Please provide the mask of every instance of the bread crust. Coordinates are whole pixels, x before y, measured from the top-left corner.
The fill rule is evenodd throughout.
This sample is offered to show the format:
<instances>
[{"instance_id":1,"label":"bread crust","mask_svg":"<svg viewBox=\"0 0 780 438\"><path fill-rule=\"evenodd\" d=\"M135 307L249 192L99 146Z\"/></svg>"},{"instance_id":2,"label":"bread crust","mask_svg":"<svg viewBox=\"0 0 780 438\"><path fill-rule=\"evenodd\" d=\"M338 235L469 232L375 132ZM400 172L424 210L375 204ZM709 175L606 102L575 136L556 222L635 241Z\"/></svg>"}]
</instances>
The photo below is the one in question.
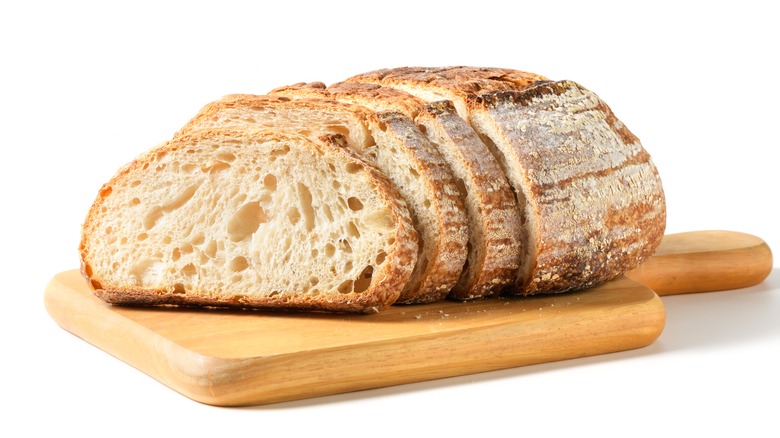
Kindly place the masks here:
<instances>
[{"instance_id":1,"label":"bread crust","mask_svg":"<svg viewBox=\"0 0 780 438\"><path fill-rule=\"evenodd\" d=\"M529 87L540 81L548 81L546 77L533 73L503 68L459 66L448 67L405 67L389 69L383 69L361 74L349 78L344 82L354 82L385 85L406 91L429 102L444 100L452 100L456 107L460 116L468 120L467 112L463 103L484 93L503 90L521 90Z\"/></svg>"},{"instance_id":2,"label":"bread crust","mask_svg":"<svg viewBox=\"0 0 780 438\"><path fill-rule=\"evenodd\" d=\"M317 141L292 134L254 130L216 129L203 129L184 134L152 149L125 166L107 183L100 190L84 222L79 252L81 257L81 272L98 297L111 304L141 306L169 305L226 308L271 309L374 313L394 303L409 279L417 256L417 236L404 201L384 174L360 158L347 146L342 136L323 136ZM144 288L131 285L112 284L98 273L93 271L90 261L92 254L92 246L100 240L100 229L99 214L105 199L111 195L112 188L118 181L142 173L145 166L151 167L159 155L203 141L262 142L269 139L276 141L293 141L311 146L313 153L320 155L335 155L338 160L351 164L368 178L382 202L388 207L393 219L395 243L387 254L386 259L373 274L373 280L367 290L359 293L354 292L330 294L325 298L308 295L297 295L253 297L247 294L230 299L213 298L197 292L176 293L172 285L165 288Z\"/></svg>"},{"instance_id":3,"label":"bread crust","mask_svg":"<svg viewBox=\"0 0 780 438\"><path fill-rule=\"evenodd\" d=\"M542 82L522 91L501 91L485 94L471 101L471 113L486 112L495 123L496 130L514 152L512 159L522 162L528 207L538 220L530 244L536 247L536 260L529 273L517 286L515 291L523 294L558 292L595 286L636 267L654 253L663 236L666 218L664 193L656 167L638 140L614 115L610 108L594 94L573 81Z\"/></svg>"},{"instance_id":4,"label":"bread crust","mask_svg":"<svg viewBox=\"0 0 780 438\"><path fill-rule=\"evenodd\" d=\"M475 122L481 123L503 147L504 159L511 162L510 180L526 206L525 218L532 222L526 237L530 258L512 292L522 294L558 292L597 285L637 266L655 252L665 229L665 199L657 169L637 139L615 116L611 109L593 93L571 81L552 82L542 76L521 72L466 67L424 68L413 67L375 71L351 77L348 81L385 85L404 90L424 99L449 98L454 100L459 114L476 127Z\"/></svg>"},{"instance_id":5,"label":"bread crust","mask_svg":"<svg viewBox=\"0 0 780 438\"><path fill-rule=\"evenodd\" d=\"M470 243L473 251L478 251L472 259L475 265L466 268L458 283L449 294L450 298L462 300L486 297L497 293L516 278L522 252L522 246L518 231L521 227L518 205L505 175L493 156L471 127L459 117L451 101L440 101L425 105L416 120L419 124L431 126L437 124L454 143L455 148L449 154L462 170L460 174L467 192L467 209L472 221Z\"/></svg>"}]
</instances>

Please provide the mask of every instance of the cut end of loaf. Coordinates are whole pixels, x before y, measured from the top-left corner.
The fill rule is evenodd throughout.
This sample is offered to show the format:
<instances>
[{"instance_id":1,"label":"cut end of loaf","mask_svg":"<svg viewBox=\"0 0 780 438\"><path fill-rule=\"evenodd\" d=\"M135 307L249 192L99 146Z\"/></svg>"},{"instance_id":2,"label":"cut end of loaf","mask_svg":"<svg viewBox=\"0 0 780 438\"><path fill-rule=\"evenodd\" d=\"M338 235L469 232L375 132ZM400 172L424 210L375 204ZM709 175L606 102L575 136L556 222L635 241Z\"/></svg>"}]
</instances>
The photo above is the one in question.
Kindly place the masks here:
<instances>
[{"instance_id":1,"label":"cut end of loaf","mask_svg":"<svg viewBox=\"0 0 780 438\"><path fill-rule=\"evenodd\" d=\"M392 304L409 277L416 253L416 238L404 205L384 177L326 137L319 143L302 137L249 131L211 130L184 135L140 157L103 187L86 220L81 248L83 272L99 297L115 304L148 305L172 304L224 307L271 308L372 312Z\"/></svg>"}]
</instances>

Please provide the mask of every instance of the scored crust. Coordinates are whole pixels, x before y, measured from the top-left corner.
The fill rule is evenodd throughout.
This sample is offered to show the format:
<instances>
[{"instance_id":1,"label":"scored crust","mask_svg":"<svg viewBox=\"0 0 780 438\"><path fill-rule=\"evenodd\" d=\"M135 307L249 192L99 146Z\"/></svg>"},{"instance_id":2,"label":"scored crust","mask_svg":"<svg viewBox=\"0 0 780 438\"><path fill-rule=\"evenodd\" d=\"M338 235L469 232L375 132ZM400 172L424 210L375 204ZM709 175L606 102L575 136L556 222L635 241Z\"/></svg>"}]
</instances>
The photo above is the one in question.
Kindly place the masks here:
<instances>
[{"instance_id":1,"label":"scored crust","mask_svg":"<svg viewBox=\"0 0 780 438\"><path fill-rule=\"evenodd\" d=\"M525 217L531 228L528 243L536 255L525 276L517 286L520 293L556 292L598 285L636 267L655 252L664 234L666 214L664 193L656 167L638 140L614 115L610 108L594 94L572 81L540 83L522 91L503 91L485 94L471 103L472 122L492 131L492 137L509 159L519 162L528 209Z\"/></svg>"},{"instance_id":2,"label":"scored crust","mask_svg":"<svg viewBox=\"0 0 780 438\"><path fill-rule=\"evenodd\" d=\"M410 276L417 252L417 237L404 202L392 185L382 173L362 160L350 150L341 136L323 136L317 141L290 134L255 130L205 129L182 135L149 151L124 167L101 189L85 220L80 247L81 271L98 297L112 304L135 305L167 305L242 308L261 308L317 310L359 312L376 312L394 303ZM179 290L172 284L149 288L110 280L106 272L98 272L95 257L101 256L101 245L106 245L104 219L113 215L130 214L125 210L107 210L107 200L130 179L142 181L146 170L164 165L171 155L201 143L218 145L231 144L242 148L259 147L255 160L263 160L273 156L263 151L262 146L267 143L294 145L317 159L325 159L335 163L344 163L355 177L363 179L392 218L392 245L388 248L383 262L374 270L370 284L364 291L337 291L315 295L295 292L257 296L249 291L232 295L221 295L215 291Z\"/></svg>"},{"instance_id":3,"label":"scored crust","mask_svg":"<svg viewBox=\"0 0 780 438\"><path fill-rule=\"evenodd\" d=\"M351 77L348 81L379 84L404 90L424 100L452 99L461 115L479 132L498 159L514 188L520 204L526 204L523 214L527 254L515 288L516 293L525 294L562 291L589 287L610 279L638 265L654 252L661 240L665 226L665 208L663 191L658 173L649 156L634 135L615 117L610 108L593 93L571 81L550 82L540 75L489 68L449 67L445 68L407 68L380 70Z\"/></svg>"},{"instance_id":4,"label":"scored crust","mask_svg":"<svg viewBox=\"0 0 780 438\"><path fill-rule=\"evenodd\" d=\"M357 75L344 81L372 84L378 84L403 90L427 102L433 102L443 100L452 100L461 117L467 120L466 102L482 94L489 92L508 90L522 90L531 86L540 81L548 81L546 77L532 73L503 68L456 66L449 67L406 67L378 70Z\"/></svg>"},{"instance_id":5,"label":"scored crust","mask_svg":"<svg viewBox=\"0 0 780 438\"><path fill-rule=\"evenodd\" d=\"M309 83L300 83L275 89L269 94L294 98L311 98L330 99L364 106L374 111L400 113L413 120L442 154L454 172L469 221L469 255L458 283L453 287L448 296L455 299L470 299L488 296L499 291L515 279L522 248L519 238L520 219L517 205L507 180L498 164L474 130L457 114L451 101L442 101L429 104L405 92L380 85L351 82L340 82L327 87L321 82Z\"/></svg>"}]
</instances>

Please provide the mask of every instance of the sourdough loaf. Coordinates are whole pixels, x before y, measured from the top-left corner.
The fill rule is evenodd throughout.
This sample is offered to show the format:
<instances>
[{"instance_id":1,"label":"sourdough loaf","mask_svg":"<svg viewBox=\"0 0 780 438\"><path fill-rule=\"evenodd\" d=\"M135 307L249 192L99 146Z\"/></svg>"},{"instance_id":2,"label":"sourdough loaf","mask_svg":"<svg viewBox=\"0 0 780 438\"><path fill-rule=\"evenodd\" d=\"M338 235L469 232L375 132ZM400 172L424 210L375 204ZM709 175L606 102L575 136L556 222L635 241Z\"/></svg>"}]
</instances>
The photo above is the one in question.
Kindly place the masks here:
<instances>
[{"instance_id":1,"label":"sourdough loaf","mask_svg":"<svg viewBox=\"0 0 780 438\"><path fill-rule=\"evenodd\" d=\"M177 135L218 127L251 127L316 137L326 133L342 133L347 140L347 144L364 159L375 164L386 175L406 201L419 237L419 254L410 280L400 294L398 303L420 303L436 301L444 298L459 279L467 255L467 221L454 176L442 156L410 119L398 113L374 113L361 106L320 99L293 100L283 97L248 95L231 95L206 105Z\"/></svg>"},{"instance_id":2,"label":"sourdough loaf","mask_svg":"<svg viewBox=\"0 0 780 438\"><path fill-rule=\"evenodd\" d=\"M665 224L664 194L656 168L638 140L615 116L609 107L593 93L572 81L549 82L542 76L503 69L451 67L447 68L405 68L375 71L350 78L351 82L372 83L404 90L424 100L448 99L453 101L459 113L481 136L504 170L521 205L524 225L522 236L526 250L514 291L523 294L563 291L588 287L601 283L637 266L655 251L663 235Z\"/></svg>"},{"instance_id":3,"label":"sourdough loaf","mask_svg":"<svg viewBox=\"0 0 780 438\"><path fill-rule=\"evenodd\" d=\"M416 235L403 200L384 175L347 148L341 136L324 136L317 140L278 131L206 129L179 136L153 149L123 168L101 189L85 221L80 248L82 271L99 297L114 304L274 308L362 312L375 312L394 303L410 277L417 253Z\"/></svg>"},{"instance_id":4,"label":"sourdough loaf","mask_svg":"<svg viewBox=\"0 0 780 438\"><path fill-rule=\"evenodd\" d=\"M411 94L395 89L372 84L349 82L336 83L327 87L321 82L295 84L275 89L268 94L299 99L310 98L333 100L360 105L376 112L393 112L400 113L413 120L428 139L439 151L452 169L466 213L469 225L467 260L459 280L449 293L450 298L463 300L488 296L498 292L505 286L514 281L521 257L520 232L521 227L520 216L516 201L507 180L495 159L473 129L457 114L451 101L442 101L429 104Z\"/></svg>"}]
</instances>

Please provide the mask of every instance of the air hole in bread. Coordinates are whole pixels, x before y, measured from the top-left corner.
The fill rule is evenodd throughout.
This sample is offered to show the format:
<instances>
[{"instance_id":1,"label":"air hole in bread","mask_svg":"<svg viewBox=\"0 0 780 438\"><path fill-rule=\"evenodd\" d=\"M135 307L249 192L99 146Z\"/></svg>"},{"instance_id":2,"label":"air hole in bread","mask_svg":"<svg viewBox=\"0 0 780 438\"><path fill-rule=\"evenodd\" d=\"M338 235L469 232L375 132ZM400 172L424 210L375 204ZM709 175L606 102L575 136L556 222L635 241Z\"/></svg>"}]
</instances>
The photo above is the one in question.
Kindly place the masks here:
<instances>
[{"instance_id":1,"label":"air hole in bread","mask_svg":"<svg viewBox=\"0 0 780 438\"><path fill-rule=\"evenodd\" d=\"M291 225L296 225L299 221L301 216L299 211L296 207L292 207L288 209L287 214L288 221L289 221Z\"/></svg>"},{"instance_id":2,"label":"air hole in bread","mask_svg":"<svg viewBox=\"0 0 780 438\"><path fill-rule=\"evenodd\" d=\"M111 186L104 186L99 192L100 197L102 197L104 198L108 196L112 193L112 189L113 190Z\"/></svg>"},{"instance_id":3,"label":"air hole in bread","mask_svg":"<svg viewBox=\"0 0 780 438\"><path fill-rule=\"evenodd\" d=\"M101 283L95 280L91 280L90 283L93 289L97 290L101 290L102 288L102 287Z\"/></svg>"},{"instance_id":4,"label":"air hole in bread","mask_svg":"<svg viewBox=\"0 0 780 438\"><path fill-rule=\"evenodd\" d=\"M347 201L349 208L354 211L359 211L363 209L363 205L360 201L360 200L354 197L350 197Z\"/></svg>"},{"instance_id":5,"label":"air hole in bread","mask_svg":"<svg viewBox=\"0 0 780 438\"><path fill-rule=\"evenodd\" d=\"M335 172L336 170L336 168L334 164L332 163L328 163L328 166L331 171ZM337 184L338 184L338 181L334 180L333 182Z\"/></svg>"},{"instance_id":6,"label":"air hole in bread","mask_svg":"<svg viewBox=\"0 0 780 438\"><path fill-rule=\"evenodd\" d=\"M146 230L152 229L163 215L163 209L159 206L155 206L146 214L143 220L143 225Z\"/></svg>"},{"instance_id":7,"label":"air hole in bread","mask_svg":"<svg viewBox=\"0 0 780 438\"><path fill-rule=\"evenodd\" d=\"M344 273L348 273L351 272L354 266L352 262L353 261L347 261L345 264L344 269Z\"/></svg>"},{"instance_id":8,"label":"air hole in bread","mask_svg":"<svg viewBox=\"0 0 780 438\"><path fill-rule=\"evenodd\" d=\"M277 187L277 178L272 174L268 174L264 177L263 182L263 184L265 188L271 191L275 191Z\"/></svg>"},{"instance_id":9,"label":"air hole in bread","mask_svg":"<svg viewBox=\"0 0 780 438\"><path fill-rule=\"evenodd\" d=\"M426 199L423 203L423 205L427 208L431 206L431 204L430 200Z\"/></svg>"},{"instance_id":10,"label":"air hole in bread","mask_svg":"<svg viewBox=\"0 0 780 438\"><path fill-rule=\"evenodd\" d=\"M195 170L197 167L196 165L189 163L181 166L181 171L186 172L184 173L189 173Z\"/></svg>"},{"instance_id":11,"label":"air hole in bread","mask_svg":"<svg viewBox=\"0 0 780 438\"><path fill-rule=\"evenodd\" d=\"M319 253L320 252L316 249L312 249L311 252L311 258L313 259L317 257Z\"/></svg>"},{"instance_id":12,"label":"air hole in bread","mask_svg":"<svg viewBox=\"0 0 780 438\"><path fill-rule=\"evenodd\" d=\"M418 178L420 177L420 175L416 170L416 169L410 167L409 170L409 172L413 177Z\"/></svg>"},{"instance_id":13,"label":"air hole in bread","mask_svg":"<svg viewBox=\"0 0 780 438\"><path fill-rule=\"evenodd\" d=\"M182 255L183 254L189 254L193 252L193 247L189 243L185 243L180 247Z\"/></svg>"},{"instance_id":14,"label":"air hole in bread","mask_svg":"<svg viewBox=\"0 0 780 438\"><path fill-rule=\"evenodd\" d=\"M357 163L347 163L346 165L346 169L347 173L352 174L354 174L358 172L362 169L361 165Z\"/></svg>"},{"instance_id":15,"label":"air hole in bread","mask_svg":"<svg viewBox=\"0 0 780 438\"><path fill-rule=\"evenodd\" d=\"M373 212L367 215L363 219L364 223L368 226L375 229L385 230L389 230L393 228L395 224L392 215L388 210L384 209L380 209Z\"/></svg>"},{"instance_id":16,"label":"air hole in bread","mask_svg":"<svg viewBox=\"0 0 780 438\"><path fill-rule=\"evenodd\" d=\"M205 241L205 237L203 233L204 232L197 232L191 239L192 246L193 245L202 245Z\"/></svg>"},{"instance_id":17,"label":"air hole in bread","mask_svg":"<svg viewBox=\"0 0 780 438\"><path fill-rule=\"evenodd\" d=\"M377 265L381 265L386 259L387 254L386 253L385 251L380 251L377 255L375 261Z\"/></svg>"},{"instance_id":18,"label":"air hole in bread","mask_svg":"<svg viewBox=\"0 0 780 438\"><path fill-rule=\"evenodd\" d=\"M336 124L339 122L330 122L330 125L326 126L326 131L336 134L342 134L345 138L349 138L350 132L347 127L340 124Z\"/></svg>"},{"instance_id":19,"label":"air hole in bread","mask_svg":"<svg viewBox=\"0 0 780 438\"><path fill-rule=\"evenodd\" d=\"M322 209L325 215L329 222L333 222L334 220L330 207L328 205L324 205Z\"/></svg>"},{"instance_id":20,"label":"air hole in bread","mask_svg":"<svg viewBox=\"0 0 780 438\"><path fill-rule=\"evenodd\" d=\"M233 153L227 152L222 152L217 154L217 158L221 161L228 163L230 163L234 161L236 157Z\"/></svg>"},{"instance_id":21,"label":"air hole in bread","mask_svg":"<svg viewBox=\"0 0 780 438\"><path fill-rule=\"evenodd\" d=\"M341 187L341 185L338 181L334 180L333 180L331 185L332 185L333 188L337 190Z\"/></svg>"},{"instance_id":22,"label":"air hole in bread","mask_svg":"<svg viewBox=\"0 0 780 438\"><path fill-rule=\"evenodd\" d=\"M367 265L355 281L353 289L355 293L361 293L366 291L370 286L372 281L373 269L372 265Z\"/></svg>"},{"instance_id":23,"label":"air hole in bread","mask_svg":"<svg viewBox=\"0 0 780 438\"><path fill-rule=\"evenodd\" d=\"M348 240L344 239L340 239L338 243L339 247L340 250L345 252L348 253L352 253L352 248Z\"/></svg>"},{"instance_id":24,"label":"air hole in bread","mask_svg":"<svg viewBox=\"0 0 780 438\"><path fill-rule=\"evenodd\" d=\"M212 164L202 166L201 169L204 173L215 174L226 170L230 168L231 164L220 161L217 161Z\"/></svg>"},{"instance_id":25,"label":"air hole in bread","mask_svg":"<svg viewBox=\"0 0 780 438\"><path fill-rule=\"evenodd\" d=\"M136 236L136 240L141 241L142 241L148 238L148 234L146 233L141 233Z\"/></svg>"},{"instance_id":26,"label":"air hole in bread","mask_svg":"<svg viewBox=\"0 0 780 438\"><path fill-rule=\"evenodd\" d=\"M176 294L185 294L186 292L186 290L183 284L181 283L175 283L173 289L173 293Z\"/></svg>"},{"instance_id":27,"label":"air hole in bread","mask_svg":"<svg viewBox=\"0 0 780 438\"><path fill-rule=\"evenodd\" d=\"M312 287L317 285L319 282L319 278L315 277L310 277L309 279L309 283Z\"/></svg>"},{"instance_id":28,"label":"air hole in bread","mask_svg":"<svg viewBox=\"0 0 780 438\"><path fill-rule=\"evenodd\" d=\"M248 268L249 264L246 258L242 256L237 256L231 260L229 264L229 268L234 272L240 272Z\"/></svg>"},{"instance_id":29,"label":"air hole in bread","mask_svg":"<svg viewBox=\"0 0 780 438\"><path fill-rule=\"evenodd\" d=\"M298 195L304 219L305 226L307 231L311 231L314 227L315 214L312 202L312 195L307 186L301 183L297 183L298 191Z\"/></svg>"},{"instance_id":30,"label":"air hole in bread","mask_svg":"<svg viewBox=\"0 0 780 438\"><path fill-rule=\"evenodd\" d=\"M172 261L178 261L181 256L181 252L179 248L174 248L172 252L171 257Z\"/></svg>"},{"instance_id":31,"label":"air hole in bread","mask_svg":"<svg viewBox=\"0 0 780 438\"><path fill-rule=\"evenodd\" d=\"M172 240L171 236L167 235L165 235L162 240L165 245L170 244Z\"/></svg>"},{"instance_id":32,"label":"air hole in bread","mask_svg":"<svg viewBox=\"0 0 780 438\"><path fill-rule=\"evenodd\" d=\"M128 238L125 236L120 239L120 244L124 245L128 243Z\"/></svg>"},{"instance_id":33,"label":"air hole in bread","mask_svg":"<svg viewBox=\"0 0 780 438\"><path fill-rule=\"evenodd\" d=\"M111 234L113 232L113 228L110 226L106 228L105 231L106 234Z\"/></svg>"},{"instance_id":34,"label":"air hole in bread","mask_svg":"<svg viewBox=\"0 0 780 438\"><path fill-rule=\"evenodd\" d=\"M274 161L279 157L286 155L290 151L290 147L286 145L283 148L274 150L269 153L269 157L270 161Z\"/></svg>"},{"instance_id":35,"label":"air hole in bread","mask_svg":"<svg viewBox=\"0 0 780 438\"><path fill-rule=\"evenodd\" d=\"M194 276L197 274L197 270L194 264L190 263L190 264L185 265L180 271L182 274L189 277Z\"/></svg>"},{"instance_id":36,"label":"air hole in bread","mask_svg":"<svg viewBox=\"0 0 780 438\"><path fill-rule=\"evenodd\" d=\"M329 243L325 246L325 253L327 257L333 257L335 253L335 247L333 244Z\"/></svg>"},{"instance_id":37,"label":"air hole in bread","mask_svg":"<svg viewBox=\"0 0 780 438\"><path fill-rule=\"evenodd\" d=\"M217 245L216 241L212 240L211 239L204 249L204 253L210 258L214 258L216 256L217 250Z\"/></svg>"},{"instance_id":38,"label":"air hole in bread","mask_svg":"<svg viewBox=\"0 0 780 438\"><path fill-rule=\"evenodd\" d=\"M136 187L141 184L141 182L140 180L136 180L134 181L129 185L132 187Z\"/></svg>"},{"instance_id":39,"label":"air hole in bread","mask_svg":"<svg viewBox=\"0 0 780 438\"><path fill-rule=\"evenodd\" d=\"M353 286L354 282L351 280L346 280L339 285L337 289L339 293L345 294L353 292Z\"/></svg>"},{"instance_id":40,"label":"air hole in bread","mask_svg":"<svg viewBox=\"0 0 780 438\"><path fill-rule=\"evenodd\" d=\"M354 237L356 238L360 238L360 233L357 227L354 223L354 222L350 221L347 226L347 232L348 236Z\"/></svg>"},{"instance_id":41,"label":"air hole in bread","mask_svg":"<svg viewBox=\"0 0 780 438\"><path fill-rule=\"evenodd\" d=\"M136 206L134 205L139 205L141 202L139 198L133 198L131 201L131 205Z\"/></svg>"},{"instance_id":42,"label":"air hole in bread","mask_svg":"<svg viewBox=\"0 0 780 438\"><path fill-rule=\"evenodd\" d=\"M242 241L248 238L258 229L260 224L267 222L268 217L263 209L258 202L250 202L245 204L237 211L233 215L228 223L227 230L230 239L234 242Z\"/></svg>"}]
</instances>

